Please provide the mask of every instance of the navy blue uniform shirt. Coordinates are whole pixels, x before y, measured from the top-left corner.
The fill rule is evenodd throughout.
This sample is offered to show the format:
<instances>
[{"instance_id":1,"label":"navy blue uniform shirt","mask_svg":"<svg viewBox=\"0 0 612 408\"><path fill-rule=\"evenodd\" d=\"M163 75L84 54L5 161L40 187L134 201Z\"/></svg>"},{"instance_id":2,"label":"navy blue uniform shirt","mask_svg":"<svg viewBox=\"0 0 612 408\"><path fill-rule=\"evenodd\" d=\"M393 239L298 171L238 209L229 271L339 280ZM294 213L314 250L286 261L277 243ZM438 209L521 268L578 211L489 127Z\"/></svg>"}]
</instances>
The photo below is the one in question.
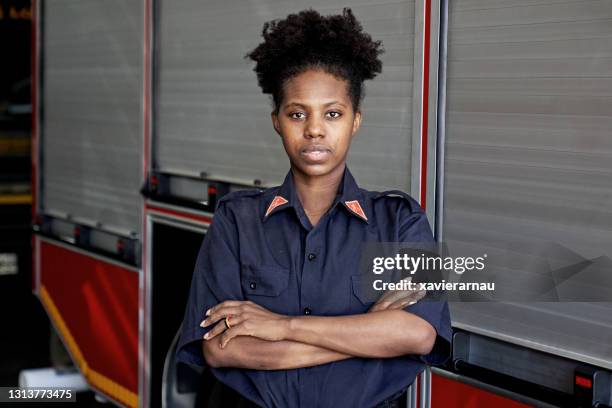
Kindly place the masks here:
<instances>
[{"instance_id":1,"label":"navy blue uniform shirt","mask_svg":"<svg viewBox=\"0 0 612 408\"><path fill-rule=\"evenodd\" d=\"M332 316L365 313L374 304L362 295L359 283L359 255L362 242L432 242L433 238L426 216L416 201L401 192L371 192L359 188L347 167L336 198L331 207L313 229L298 198L290 170L281 186L261 191L241 191L228 194L220 200L211 226L199 251L177 353L177 361L201 367L207 366L201 350L202 336L215 325L203 329L198 325L205 317L206 310L226 300L250 300L274 312L287 315L309 315ZM438 333L432 352L425 356L409 355L393 358L352 358L311 367L286 370L263 370L228 368L210 368L215 377L259 405L269 407L372 407L406 389L426 364L442 364L449 355L451 336L450 318L447 301L421 301L403 309L429 322Z\"/></svg>"}]
</instances>

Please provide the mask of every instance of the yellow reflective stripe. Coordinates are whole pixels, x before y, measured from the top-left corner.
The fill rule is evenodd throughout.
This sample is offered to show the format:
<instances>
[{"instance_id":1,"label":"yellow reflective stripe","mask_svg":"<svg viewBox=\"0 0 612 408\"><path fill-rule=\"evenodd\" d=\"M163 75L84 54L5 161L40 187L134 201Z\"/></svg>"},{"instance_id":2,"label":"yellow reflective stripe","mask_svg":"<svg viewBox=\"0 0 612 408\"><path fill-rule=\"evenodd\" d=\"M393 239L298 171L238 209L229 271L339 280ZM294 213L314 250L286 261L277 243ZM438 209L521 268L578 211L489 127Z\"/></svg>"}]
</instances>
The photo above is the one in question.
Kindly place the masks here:
<instances>
[{"instance_id":1,"label":"yellow reflective stripe","mask_svg":"<svg viewBox=\"0 0 612 408\"><path fill-rule=\"evenodd\" d=\"M0 205L26 204L31 204L32 199L30 194L0 194Z\"/></svg>"},{"instance_id":2,"label":"yellow reflective stripe","mask_svg":"<svg viewBox=\"0 0 612 408\"><path fill-rule=\"evenodd\" d=\"M130 407L136 408L138 404L138 395L103 375L90 368L85 360L82 353L55 305L44 285L40 286L40 297L43 304L54 322L64 341L81 372L88 382L103 392Z\"/></svg>"}]
</instances>

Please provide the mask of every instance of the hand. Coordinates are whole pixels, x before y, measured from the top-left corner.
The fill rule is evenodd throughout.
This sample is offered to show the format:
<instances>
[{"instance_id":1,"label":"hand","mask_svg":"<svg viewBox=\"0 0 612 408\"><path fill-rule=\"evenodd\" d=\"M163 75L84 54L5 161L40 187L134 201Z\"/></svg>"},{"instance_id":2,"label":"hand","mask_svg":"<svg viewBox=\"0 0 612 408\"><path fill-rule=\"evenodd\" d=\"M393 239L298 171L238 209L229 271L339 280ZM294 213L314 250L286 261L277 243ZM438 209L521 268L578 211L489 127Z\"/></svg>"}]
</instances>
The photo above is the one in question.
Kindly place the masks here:
<instances>
[{"instance_id":1,"label":"hand","mask_svg":"<svg viewBox=\"0 0 612 408\"><path fill-rule=\"evenodd\" d=\"M368 311L368 313L385 310L402 309L405 307L416 303L426 295L426 290L411 290L407 289L405 290L392 290L386 291ZM401 280L409 282L411 281L411 277L408 277Z\"/></svg>"},{"instance_id":2,"label":"hand","mask_svg":"<svg viewBox=\"0 0 612 408\"><path fill-rule=\"evenodd\" d=\"M259 305L250 301L225 301L215 306L207 311L207 318L200 324L203 328L217 323L215 327L204 335L204 340L210 340L218 335L221 335L220 347L224 348L232 338L242 335L256 337L264 340L275 341L284 340L288 331L289 321L289 317L271 312ZM230 328L226 328L225 322L223 320L228 317Z\"/></svg>"}]
</instances>

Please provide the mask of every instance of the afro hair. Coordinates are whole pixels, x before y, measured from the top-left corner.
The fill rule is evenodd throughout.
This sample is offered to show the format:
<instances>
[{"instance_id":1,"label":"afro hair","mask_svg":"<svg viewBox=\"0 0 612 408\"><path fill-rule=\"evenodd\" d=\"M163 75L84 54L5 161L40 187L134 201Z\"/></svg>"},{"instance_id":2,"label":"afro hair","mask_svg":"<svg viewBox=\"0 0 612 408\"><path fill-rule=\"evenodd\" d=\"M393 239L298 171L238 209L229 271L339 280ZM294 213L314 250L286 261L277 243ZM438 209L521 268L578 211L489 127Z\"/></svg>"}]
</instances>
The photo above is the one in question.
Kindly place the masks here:
<instances>
[{"instance_id":1,"label":"afro hair","mask_svg":"<svg viewBox=\"0 0 612 408\"><path fill-rule=\"evenodd\" d=\"M244 57L256 61L255 71L263 93L272 95L274 109L277 113L282 101L283 84L289 79L309 69L321 69L337 77L348 81L348 91L355 111L359 110L360 103L363 98L363 82L382 72L382 64L378 56L384 52L381 41L373 41L370 35L363 32L361 24L357 21L350 8L344 8L341 15L323 16L313 9L304 10L296 14L291 14L281 20L273 20L264 24L262 34L264 41Z\"/></svg>"}]
</instances>

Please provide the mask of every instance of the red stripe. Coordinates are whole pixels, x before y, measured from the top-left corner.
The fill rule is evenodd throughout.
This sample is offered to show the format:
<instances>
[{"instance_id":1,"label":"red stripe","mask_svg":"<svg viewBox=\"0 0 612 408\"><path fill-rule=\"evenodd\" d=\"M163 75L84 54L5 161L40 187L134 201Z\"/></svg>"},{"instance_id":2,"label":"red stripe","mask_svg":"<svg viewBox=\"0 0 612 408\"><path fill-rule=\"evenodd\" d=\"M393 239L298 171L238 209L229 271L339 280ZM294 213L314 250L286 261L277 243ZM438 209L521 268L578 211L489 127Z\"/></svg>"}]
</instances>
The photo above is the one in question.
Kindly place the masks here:
<instances>
[{"instance_id":1,"label":"red stripe","mask_svg":"<svg viewBox=\"0 0 612 408\"><path fill-rule=\"evenodd\" d=\"M427 181L427 160L428 138L428 113L429 91L429 71L430 49L430 31L431 9L431 0L425 0L424 32L423 59L423 85L422 108L422 123L421 146L421 154L420 205L425 211L426 207Z\"/></svg>"},{"instance_id":2,"label":"red stripe","mask_svg":"<svg viewBox=\"0 0 612 408\"><path fill-rule=\"evenodd\" d=\"M36 221L37 211L37 190L38 186L37 179L37 158L38 152L37 139L38 141L37 132L36 113L38 109L37 102L37 89L38 83L37 79L38 71L37 44L37 26L38 22L37 15L37 0L32 0L31 5L31 97L31 201L31 211L32 221ZM31 285L32 291L36 290L35 274L33 272ZM36 265L36 251L32 250L32 266ZM35 235L32 233L32 248L35 248Z\"/></svg>"},{"instance_id":3,"label":"red stripe","mask_svg":"<svg viewBox=\"0 0 612 408\"><path fill-rule=\"evenodd\" d=\"M151 0L144 0L143 45L143 164L143 181L147 182L149 162L149 134L150 128L149 124L150 118L150 72L151 68L150 53L151 44L150 40L151 6ZM146 318L147 312L145 299L148 276L147 269L146 249L148 244L147 240L146 215L147 205L145 203L142 220L143 229L142 242L142 256L143 286L139 298L139 309L143 309L143 339L141 339L141 343L143 350L142 368L143 394L139 396L141 400L142 406L148 406L148 396L146 390L148 366L147 356L150 355L147 342L146 335L148 323Z\"/></svg>"},{"instance_id":4,"label":"red stripe","mask_svg":"<svg viewBox=\"0 0 612 408\"><path fill-rule=\"evenodd\" d=\"M154 211L187 219L194 220L210 224L212 221L211 217L197 215L178 211L160 207L158 207L149 204L145 206L146 210L150 211Z\"/></svg>"}]
</instances>

